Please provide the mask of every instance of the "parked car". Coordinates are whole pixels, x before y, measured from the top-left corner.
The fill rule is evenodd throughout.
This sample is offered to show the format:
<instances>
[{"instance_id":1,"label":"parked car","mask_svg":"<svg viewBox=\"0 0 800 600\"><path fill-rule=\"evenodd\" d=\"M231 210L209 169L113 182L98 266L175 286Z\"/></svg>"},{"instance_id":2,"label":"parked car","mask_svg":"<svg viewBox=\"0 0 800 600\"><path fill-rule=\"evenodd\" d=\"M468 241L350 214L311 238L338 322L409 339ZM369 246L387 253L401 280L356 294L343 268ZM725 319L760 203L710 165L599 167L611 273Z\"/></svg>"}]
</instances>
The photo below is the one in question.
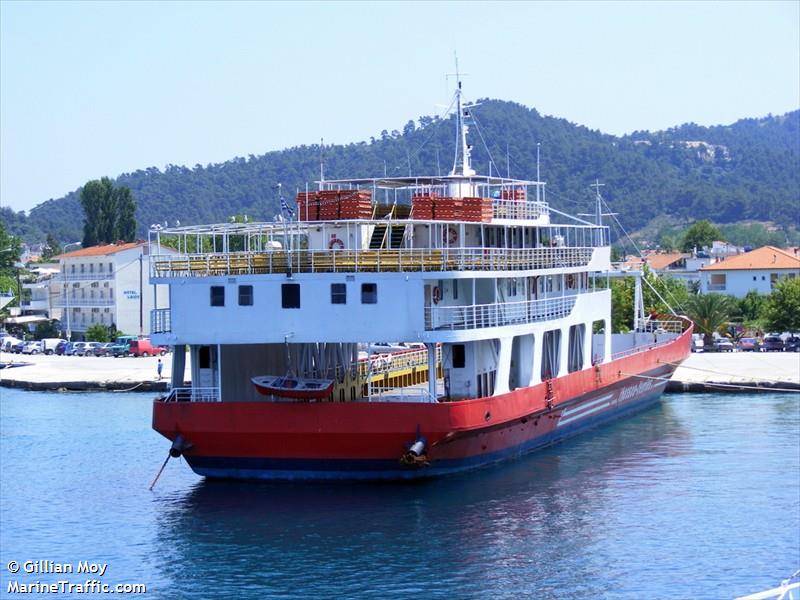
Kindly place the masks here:
<instances>
[{"instance_id":1,"label":"parked car","mask_svg":"<svg viewBox=\"0 0 800 600\"><path fill-rule=\"evenodd\" d=\"M789 352L800 352L800 337L795 336L791 336L785 340L784 345L784 351Z\"/></svg>"},{"instance_id":2,"label":"parked car","mask_svg":"<svg viewBox=\"0 0 800 600\"><path fill-rule=\"evenodd\" d=\"M129 346L131 341L137 340L137 336L118 336L110 348L110 355L117 357L129 356Z\"/></svg>"},{"instance_id":3,"label":"parked car","mask_svg":"<svg viewBox=\"0 0 800 600\"><path fill-rule=\"evenodd\" d=\"M41 340L42 344L43 354L50 355L54 354L55 350L59 343L67 341L60 338L46 338Z\"/></svg>"},{"instance_id":4,"label":"parked car","mask_svg":"<svg viewBox=\"0 0 800 600\"><path fill-rule=\"evenodd\" d=\"M70 342L65 341L67 340L63 340L57 344L54 350L54 353L59 356L64 354L66 348Z\"/></svg>"},{"instance_id":5,"label":"parked car","mask_svg":"<svg viewBox=\"0 0 800 600\"><path fill-rule=\"evenodd\" d=\"M101 345L99 342L85 342L83 346L75 350L73 354L77 356L94 356L95 349Z\"/></svg>"},{"instance_id":6,"label":"parked car","mask_svg":"<svg viewBox=\"0 0 800 600\"><path fill-rule=\"evenodd\" d=\"M734 345L729 339L725 338L720 338L715 341L714 347L717 352L732 352L734 349Z\"/></svg>"},{"instance_id":7,"label":"parked car","mask_svg":"<svg viewBox=\"0 0 800 600\"><path fill-rule=\"evenodd\" d=\"M763 346L764 351L768 352L775 351L779 352L784 350L784 343L782 339L778 336L766 336L763 342Z\"/></svg>"},{"instance_id":8,"label":"parked car","mask_svg":"<svg viewBox=\"0 0 800 600\"><path fill-rule=\"evenodd\" d=\"M12 347L22 342L23 341L13 337L5 337L2 343L2 350L6 352L13 352Z\"/></svg>"},{"instance_id":9,"label":"parked car","mask_svg":"<svg viewBox=\"0 0 800 600\"><path fill-rule=\"evenodd\" d=\"M97 357L110 356L110 349L113 345L113 342L105 342L107 343L102 343L98 346L94 348L93 354Z\"/></svg>"},{"instance_id":10,"label":"parked car","mask_svg":"<svg viewBox=\"0 0 800 600\"><path fill-rule=\"evenodd\" d=\"M21 354L22 352L23 347L25 346L26 342L22 341L19 341L15 343L11 343L9 347L9 352L17 354Z\"/></svg>"},{"instance_id":11,"label":"parked car","mask_svg":"<svg viewBox=\"0 0 800 600\"><path fill-rule=\"evenodd\" d=\"M24 344L21 350L21 354L26 354L33 355L37 354L42 353L43 349L42 342L38 341L31 341Z\"/></svg>"},{"instance_id":12,"label":"parked car","mask_svg":"<svg viewBox=\"0 0 800 600\"><path fill-rule=\"evenodd\" d=\"M82 354L87 343L85 342L72 342L67 345L63 355L72 356L78 356Z\"/></svg>"},{"instance_id":13,"label":"parked car","mask_svg":"<svg viewBox=\"0 0 800 600\"><path fill-rule=\"evenodd\" d=\"M749 337L739 339L738 347L740 351L758 351L758 343L756 339L757 338Z\"/></svg>"},{"instance_id":14,"label":"parked car","mask_svg":"<svg viewBox=\"0 0 800 600\"><path fill-rule=\"evenodd\" d=\"M129 353L136 357L142 356L144 357L158 355L163 356L170 350L167 348L152 345L149 339L132 340L129 345Z\"/></svg>"}]
</instances>

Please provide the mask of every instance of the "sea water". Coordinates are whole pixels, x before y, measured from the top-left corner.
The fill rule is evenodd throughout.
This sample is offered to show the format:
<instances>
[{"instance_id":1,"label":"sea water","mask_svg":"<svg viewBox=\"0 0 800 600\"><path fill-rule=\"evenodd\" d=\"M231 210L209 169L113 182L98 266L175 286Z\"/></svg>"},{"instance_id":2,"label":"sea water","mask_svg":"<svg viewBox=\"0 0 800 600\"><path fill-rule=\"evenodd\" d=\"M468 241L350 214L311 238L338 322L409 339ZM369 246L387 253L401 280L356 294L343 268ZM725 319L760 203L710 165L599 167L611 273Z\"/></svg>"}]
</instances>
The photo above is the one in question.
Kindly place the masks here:
<instances>
[{"instance_id":1,"label":"sea water","mask_svg":"<svg viewBox=\"0 0 800 600\"><path fill-rule=\"evenodd\" d=\"M772 587L800 567L800 395L681 394L665 396L661 404L643 413L500 466L428 482L380 484L280 484L207 481L193 474L183 460L171 460L152 493L147 489L167 454L169 443L151 430L151 396L131 393L39 393L2 389L0 393L0 580L2 597L18 597L19 585L92 585L82 597L97 596L96 585L144 584L147 598L693 598L730 598ZM71 566L73 572L54 572L54 565ZM89 565L106 566L103 572L87 570Z\"/></svg>"}]
</instances>

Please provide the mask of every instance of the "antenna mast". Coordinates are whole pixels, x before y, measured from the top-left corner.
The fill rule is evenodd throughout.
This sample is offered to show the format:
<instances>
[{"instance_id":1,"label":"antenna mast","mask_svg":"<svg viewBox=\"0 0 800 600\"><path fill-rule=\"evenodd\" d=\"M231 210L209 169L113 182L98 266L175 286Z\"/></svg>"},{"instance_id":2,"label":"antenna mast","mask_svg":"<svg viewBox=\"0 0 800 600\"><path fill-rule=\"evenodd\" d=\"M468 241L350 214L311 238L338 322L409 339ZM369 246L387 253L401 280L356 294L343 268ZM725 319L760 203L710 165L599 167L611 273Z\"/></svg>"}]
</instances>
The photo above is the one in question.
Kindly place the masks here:
<instances>
[{"instance_id":1,"label":"antenna mast","mask_svg":"<svg viewBox=\"0 0 800 600\"><path fill-rule=\"evenodd\" d=\"M595 183L590 185L589 187L595 188L596 196L596 211L594 214L584 213L578 213L578 216L585 216L589 217L594 216L598 226L602 226L602 216L613 216L617 214L610 212L606 213L602 212L602 206L603 200L600 192L600 188L605 186L605 184L600 184L598 179Z\"/></svg>"},{"instance_id":2,"label":"antenna mast","mask_svg":"<svg viewBox=\"0 0 800 600\"><path fill-rule=\"evenodd\" d=\"M452 176L456 175L469 176L475 175L475 171L471 167L470 160L471 146L467 143L468 123L470 116L469 109L474 105L470 104L462 104L462 87L461 76L466 74L459 73L457 54L455 60L456 72L447 76L455 76L457 82L456 97L457 111L456 116L457 138L456 151L453 169L450 174Z\"/></svg>"},{"instance_id":3,"label":"antenna mast","mask_svg":"<svg viewBox=\"0 0 800 600\"><path fill-rule=\"evenodd\" d=\"M324 165L323 158L324 138L321 138L320 145L320 152L319 156L320 164L320 190L322 190L324 179Z\"/></svg>"},{"instance_id":4,"label":"antenna mast","mask_svg":"<svg viewBox=\"0 0 800 600\"><path fill-rule=\"evenodd\" d=\"M597 178L595 183L589 186L595 188L596 196L596 221L598 226L602 226L602 198L600 194L600 187L602 187L606 184L600 184Z\"/></svg>"}]
</instances>

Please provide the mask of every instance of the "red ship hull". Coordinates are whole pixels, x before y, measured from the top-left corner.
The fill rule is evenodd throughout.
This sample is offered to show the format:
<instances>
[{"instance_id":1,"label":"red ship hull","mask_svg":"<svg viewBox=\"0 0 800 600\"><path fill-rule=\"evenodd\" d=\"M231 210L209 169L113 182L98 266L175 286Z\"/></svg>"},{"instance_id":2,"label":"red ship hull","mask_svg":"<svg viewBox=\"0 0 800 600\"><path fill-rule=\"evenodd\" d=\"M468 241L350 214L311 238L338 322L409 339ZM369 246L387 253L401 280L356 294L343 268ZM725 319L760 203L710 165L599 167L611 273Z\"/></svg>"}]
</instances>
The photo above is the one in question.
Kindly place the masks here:
<instances>
[{"instance_id":1,"label":"red ship hull","mask_svg":"<svg viewBox=\"0 0 800 600\"><path fill-rule=\"evenodd\" d=\"M169 402L155 400L153 410L153 429L173 441L179 434L192 446L183 454L194 471L208 477L258 479L363 479L368 480L426 478L456 472L507 459L556 442L590 428L644 409L657 402L675 368L690 352L691 328L670 342L540 384L492 397L444 403L337 403ZM424 438L426 459L409 466L400 460L412 443Z\"/></svg>"}]
</instances>

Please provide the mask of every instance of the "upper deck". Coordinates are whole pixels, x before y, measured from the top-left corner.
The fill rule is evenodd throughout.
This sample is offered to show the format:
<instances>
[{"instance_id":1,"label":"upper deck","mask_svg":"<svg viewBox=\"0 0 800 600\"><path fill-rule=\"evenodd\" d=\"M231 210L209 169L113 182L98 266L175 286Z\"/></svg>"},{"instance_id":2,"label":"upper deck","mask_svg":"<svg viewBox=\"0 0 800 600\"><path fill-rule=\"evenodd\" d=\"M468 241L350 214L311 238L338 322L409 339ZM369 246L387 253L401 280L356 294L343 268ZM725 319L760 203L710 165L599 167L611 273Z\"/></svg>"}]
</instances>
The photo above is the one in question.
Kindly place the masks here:
<instances>
[{"instance_id":1,"label":"upper deck","mask_svg":"<svg viewBox=\"0 0 800 600\"><path fill-rule=\"evenodd\" d=\"M585 268L603 269L607 264L608 228L589 225L559 225L531 226L459 221L434 221L390 218L377 220L373 219L279 223L224 224L163 230L150 233L158 237L158 243L172 246L178 253L156 255L151 258L151 278L162 281L170 278L299 273L407 272L485 272ZM598 249L605 249L602 264L592 264Z\"/></svg>"}]
</instances>

